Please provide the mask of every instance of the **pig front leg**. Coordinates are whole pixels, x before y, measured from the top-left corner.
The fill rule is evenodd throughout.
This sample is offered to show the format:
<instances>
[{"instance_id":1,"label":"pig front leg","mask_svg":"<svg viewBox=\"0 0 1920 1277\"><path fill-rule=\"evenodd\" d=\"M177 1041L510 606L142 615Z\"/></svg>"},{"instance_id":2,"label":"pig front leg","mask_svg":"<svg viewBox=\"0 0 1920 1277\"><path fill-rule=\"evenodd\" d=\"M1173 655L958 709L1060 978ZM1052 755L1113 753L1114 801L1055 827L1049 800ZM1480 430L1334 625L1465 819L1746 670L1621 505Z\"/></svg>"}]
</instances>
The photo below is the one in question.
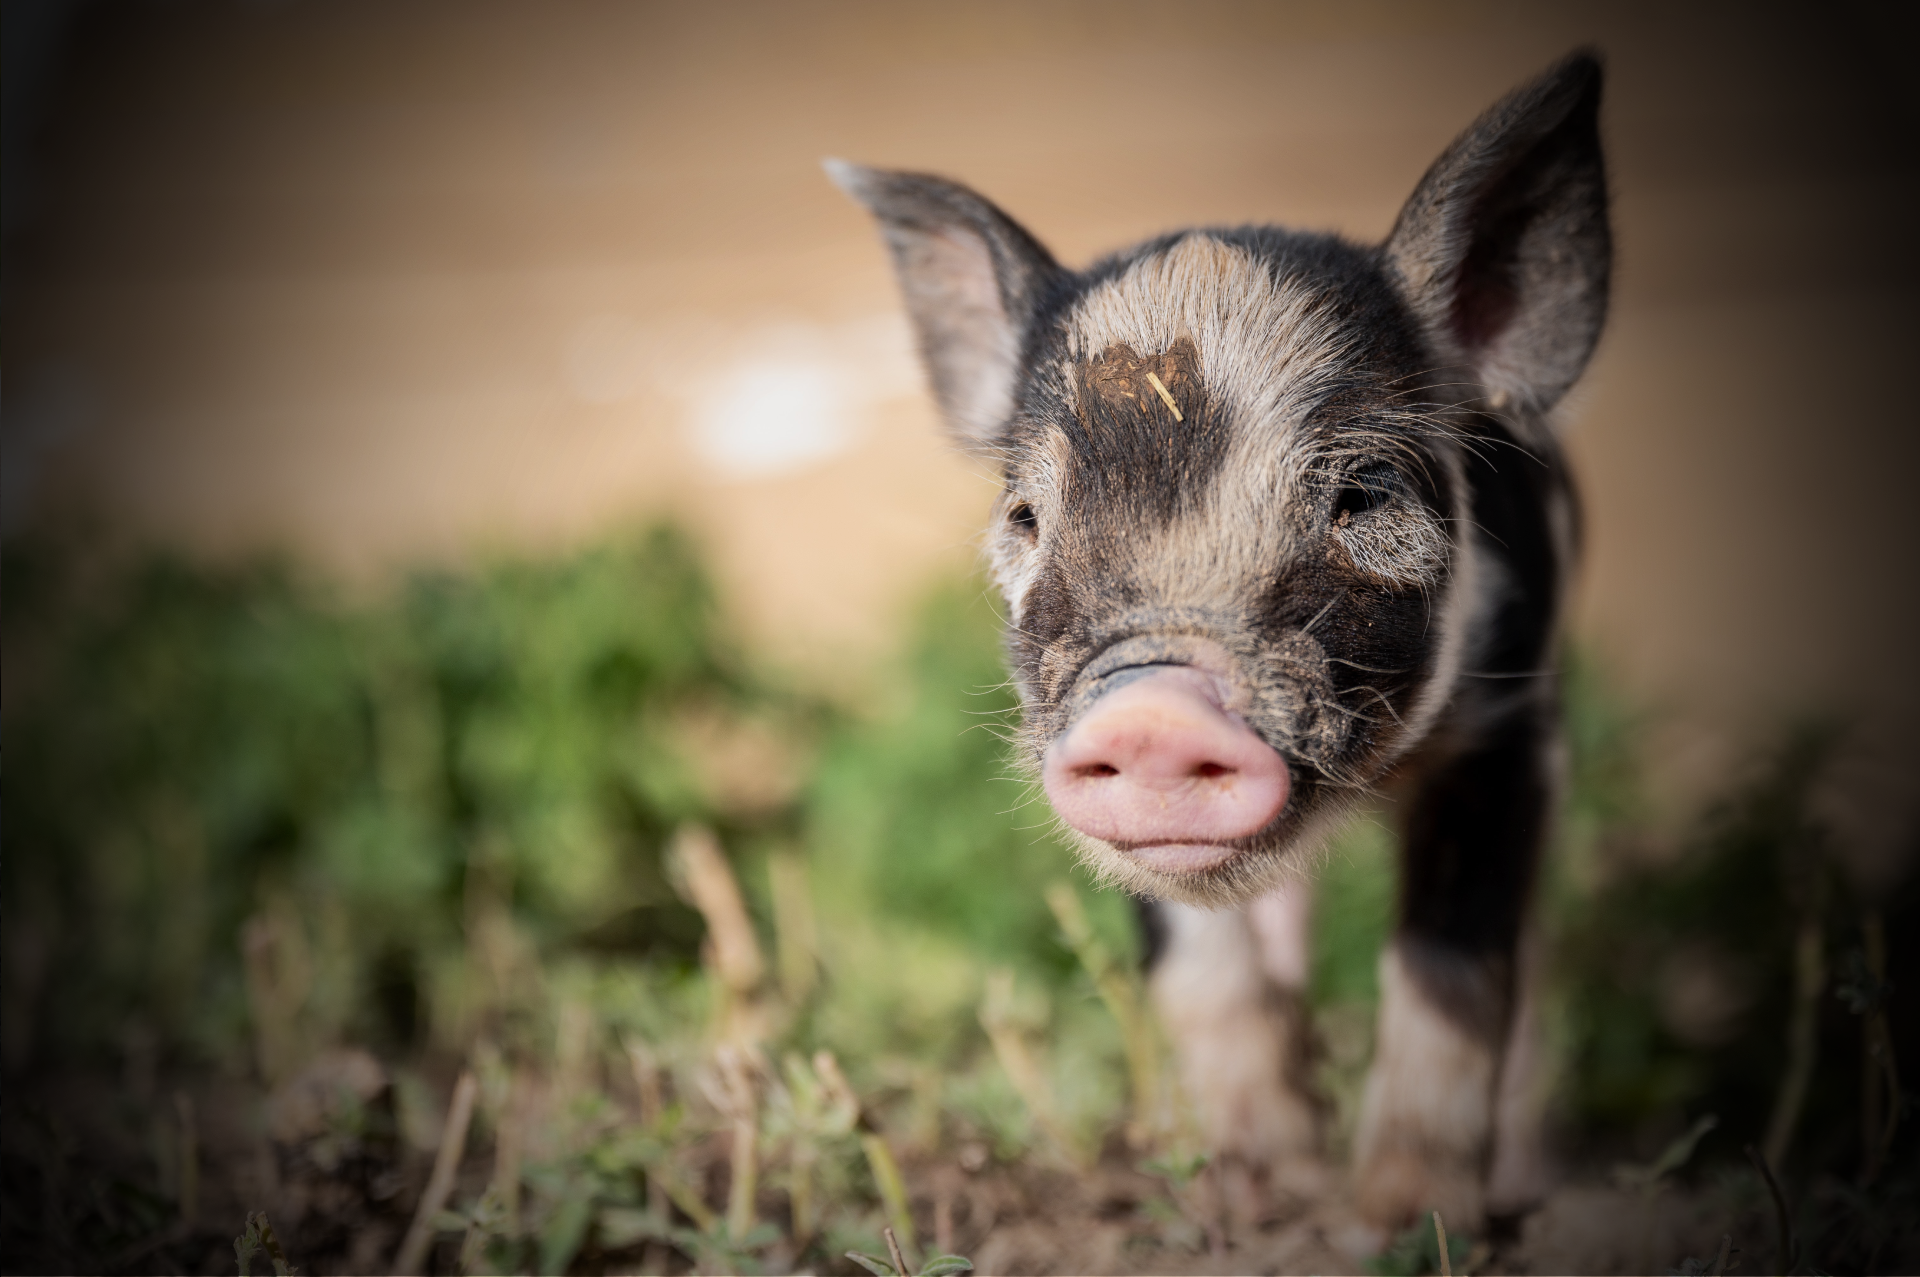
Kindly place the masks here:
<instances>
[{"instance_id":1,"label":"pig front leg","mask_svg":"<svg viewBox=\"0 0 1920 1277\"><path fill-rule=\"evenodd\" d=\"M1545 723L1532 717L1504 726L1479 748L1445 762L1424 779L1406 806L1398 929L1380 963L1382 999L1374 1064L1367 1083L1355 1144L1356 1199L1364 1216L1393 1228L1438 1208L1450 1224L1476 1229L1484 1218L1498 1109L1515 1107L1496 1102L1514 1018L1516 950L1550 806ZM1517 1147L1502 1150L1507 1177L1539 1160ZM1506 1183L1502 1195L1517 1195L1525 1186Z\"/></svg>"},{"instance_id":2,"label":"pig front leg","mask_svg":"<svg viewBox=\"0 0 1920 1277\"><path fill-rule=\"evenodd\" d=\"M1321 1111L1312 1093L1306 995L1308 885L1290 883L1237 911L1211 911L1158 900L1147 905L1149 931L1156 942L1149 985L1161 1021L1173 1045L1182 1085L1210 1149L1220 1158L1261 1170L1318 1154L1321 1137Z\"/></svg>"},{"instance_id":3,"label":"pig front leg","mask_svg":"<svg viewBox=\"0 0 1920 1277\"><path fill-rule=\"evenodd\" d=\"M1545 1197L1552 1171L1548 1160L1544 1132L1546 1114L1548 1073L1543 1057L1544 1041L1540 1002L1544 960L1536 928L1527 926L1520 942L1515 1009L1502 1062L1494 1117L1495 1141L1489 1174L1486 1206L1489 1214L1515 1216L1536 1207Z\"/></svg>"}]
</instances>

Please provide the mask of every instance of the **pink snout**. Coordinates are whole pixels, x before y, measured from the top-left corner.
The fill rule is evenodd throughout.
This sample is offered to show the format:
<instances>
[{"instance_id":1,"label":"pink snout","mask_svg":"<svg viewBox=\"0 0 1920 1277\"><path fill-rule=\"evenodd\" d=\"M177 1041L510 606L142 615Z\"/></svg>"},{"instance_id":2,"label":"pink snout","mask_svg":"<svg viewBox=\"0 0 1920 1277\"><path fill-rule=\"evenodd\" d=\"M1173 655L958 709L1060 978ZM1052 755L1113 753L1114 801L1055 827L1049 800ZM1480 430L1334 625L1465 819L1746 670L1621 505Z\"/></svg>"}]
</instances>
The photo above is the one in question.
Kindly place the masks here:
<instances>
[{"instance_id":1,"label":"pink snout","mask_svg":"<svg viewBox=\"0 0 1920 1277\"><path fill-rule=\"evenodd\" d=\"M1232 859L1238 851L1220 844L1258 833L1277 817L1289 799L1290 779L1285 761L1239 718L1222 709L1215 679L1187 666L1158 667L1098 699L1084 717L1050 746L1043 768L1044 787L1056 812L1077 831L1116 844L1149 868L1171 873L1202 872Z\"/></svg>"}]
</instances>

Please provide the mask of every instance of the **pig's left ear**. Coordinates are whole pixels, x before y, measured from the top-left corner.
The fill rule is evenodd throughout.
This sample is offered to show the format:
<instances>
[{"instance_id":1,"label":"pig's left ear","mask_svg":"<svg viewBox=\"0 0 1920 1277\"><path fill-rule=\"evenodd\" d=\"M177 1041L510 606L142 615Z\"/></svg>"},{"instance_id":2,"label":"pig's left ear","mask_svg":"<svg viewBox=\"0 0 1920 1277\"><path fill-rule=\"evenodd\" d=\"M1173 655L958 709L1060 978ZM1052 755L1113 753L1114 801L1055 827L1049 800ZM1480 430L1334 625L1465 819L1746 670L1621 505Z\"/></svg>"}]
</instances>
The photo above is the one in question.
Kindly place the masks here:
<instances>
[{"instance_id":1,"label":"pig's left ear","mask_svg":"<svg viewBox=\"0 0 1920 1277\"><path fill-rule=\"evenodd\" d=\"M891 252L934 392L948 425L964 447L989 452L1012 414L1022 346L1048 285L1061 271L1045 248L991 203L959 184L931 176L874 169L830 159L823 165L834 182L875 214Z\"/></svg>"},{"instance_id":2,"label":"pig's left ear","mask_svg":"<svg viewBox=\"0 0 1920 1277\"><path fill-rule=\"evenodd\" d=\"M1543 411L1555 404L1585 367L1605 319L1612 254L1604 166L1598 124L1603 70L1593 53L1581 50L1500 101L1454 142L1426 174L1400 215L1385 247L1385 260L1444 363L1465 369L1490 392L1494 406Z\"/></svg>"}]
</instances>

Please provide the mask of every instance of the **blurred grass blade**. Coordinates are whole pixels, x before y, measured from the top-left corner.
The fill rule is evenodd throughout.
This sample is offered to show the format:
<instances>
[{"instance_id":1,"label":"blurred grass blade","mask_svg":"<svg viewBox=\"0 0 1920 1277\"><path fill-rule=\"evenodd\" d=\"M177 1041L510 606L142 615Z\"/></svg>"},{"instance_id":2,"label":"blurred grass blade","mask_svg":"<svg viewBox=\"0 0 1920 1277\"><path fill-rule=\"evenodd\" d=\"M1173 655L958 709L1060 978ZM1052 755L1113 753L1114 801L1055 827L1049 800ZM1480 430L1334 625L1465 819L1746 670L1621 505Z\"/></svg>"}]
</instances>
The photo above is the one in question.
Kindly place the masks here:
<instances>
[{"instance_id":1,"label":"blurred grass blade","mask_svg":"<svg viewBox=\"0 0 1920 1277\"><path fill-rule=\"evenodd\" d=\"M1158 1025L1148 1010L1144 989L1137 973L1117 962L1096 935L1076 889L1068 882L1058 880L1047 888L1046 899L1068 943L1122 1031L1132 1097L1132 1121L1128 1130L1129 1142L1136 1148L1148 1148L1164 1126L1161 1113L1161 1046Z\"/></svg>"},{"instance_id":2,"label":"blurred grass blade","mask_svg":"<svg viewBox=\"0 0 1920 1277\"><path fill-rule=\"evenodd\" d=\"M818 946L810 883L806 863L796 852L784 850L769 854L767 865L774 915L780 981L783 993L791 1007L798 1008L807 1001L813 992L817 976Z\"/></svg>"},{"instance_id":3,"label":"blurred grass blade","mask_svg":"<svg viewBox=\"0 0 1920 1277\"><path fill-rule=\"evenodd\" d=\"M593 1203L591 1197L582 1194L563 1199L541 1230L539 1241L539 1256L541 1277L560 1277L565 1274L584 1243L590 1222Z\"/></svg>"},{"instance_id":4,"label":"blurred grass blade","mask_svg":"<svg viewBox=\"0 0 1920 1277\"><path fill-rule=\"evenodd\" d=\"M1015 993L1014 972L1004 968L989 972L979 1018L1001 1066L1035 1122L1070 1163L1083 1171L1091 1165L1091 1158L1079 1146L1060 1119L1051 1085L1012 1012Z\"/></svg>"},{"instance_id":5,"label":"blurred grass blade","mask_svg":"<svg viewBox=\"0 0 1920 1277\"><path fill-rule=\"evenodd\" d=\"M896 1162L883 1137L877 1133L867 1132L861 1135L860 1143L885 1208L890 1225L898 1238L901 1249L910 1255L918 1248L903 1178Z\"/></svg>"}]
</instances>

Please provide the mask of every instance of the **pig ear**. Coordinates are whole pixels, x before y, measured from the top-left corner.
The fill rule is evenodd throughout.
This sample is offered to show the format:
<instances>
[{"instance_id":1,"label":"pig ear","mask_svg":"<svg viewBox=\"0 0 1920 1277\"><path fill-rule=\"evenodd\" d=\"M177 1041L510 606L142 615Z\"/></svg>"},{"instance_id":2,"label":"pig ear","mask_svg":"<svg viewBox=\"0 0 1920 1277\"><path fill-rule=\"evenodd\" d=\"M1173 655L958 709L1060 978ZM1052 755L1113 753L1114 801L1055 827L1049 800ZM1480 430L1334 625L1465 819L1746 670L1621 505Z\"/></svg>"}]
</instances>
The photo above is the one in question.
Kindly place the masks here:
<instances>
[{"instance_id":1,"label":"pig ear","mask_svg":"<svg viewBox=\"0 0 1920 1277\"><path fill-rule=\"evenodd\" d=\"M1611 251L1604 164L1597 126L1603 71L1595 55L1583 49L1493 106L1435 161L1402 211L1385 247L1386 261L1444 361L1466 368L1489 392L1495 406L1543 411L1553 406L1582 371L1598 338L1607 307Z\"/></svg>"},{"instance_id":2,"label":"pig ear","mask_svg":"<svg viewBox=\"0 0 1920 1277\"><path fill-rule=\"evenodd\" d=\"M1047 286L1061 271L1045 248L991 203L964 187L937 177L869 168L830 159L823 166L835 183L875 214L892 254L932 387L948 425L964 447L989 451L1012 414L1022 345Z\"/></svg>"}]
</instances>

